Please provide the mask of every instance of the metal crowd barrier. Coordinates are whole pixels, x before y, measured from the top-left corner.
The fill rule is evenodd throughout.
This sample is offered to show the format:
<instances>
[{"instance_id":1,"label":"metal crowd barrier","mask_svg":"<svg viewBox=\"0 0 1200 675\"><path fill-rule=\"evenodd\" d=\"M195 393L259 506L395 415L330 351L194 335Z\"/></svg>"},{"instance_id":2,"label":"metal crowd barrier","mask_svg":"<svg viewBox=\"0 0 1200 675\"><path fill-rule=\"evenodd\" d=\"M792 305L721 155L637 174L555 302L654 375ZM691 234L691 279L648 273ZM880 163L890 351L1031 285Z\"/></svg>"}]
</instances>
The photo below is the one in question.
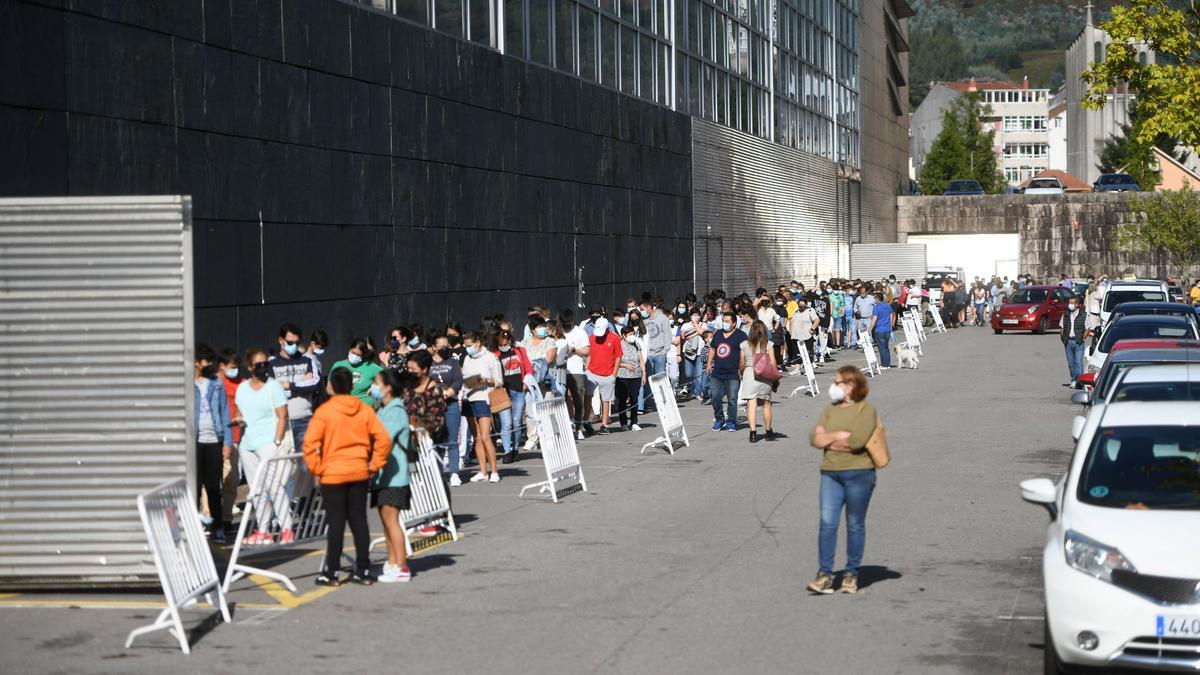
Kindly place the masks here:
<instances>
[{"instance_id":1,"label":"metal crowd barrier","mask_svg":"<svg viewBox=\"0 0 1200 675\"><path fill-rule=\"evenodd\" d=\"M916 309L910 309L907 314L909 317L916 331L919 342L925 342L928 338L924 328L923 322L919 313Z\"/></svg>"},{"instance_id":2,"label":"metal crowd barrier","mask_svg":"<svg viewBox=\"0 0 1200 675\"><path fill-rule=\"evenodd\" d=\"M413 553L409 530L430 525L443 526L450 533L452 540L457 541L458 537L456 524L451 510L445 483L442 478L441 464L429 435L425 429L411 429L417 438L419 450L418 461L409 465L411 501L409 509L401 510L399 516L404 535L406 552L410 557ZM380 537L371 541L371 550L386 542L386 538Z\"/></svg>"},{"instance_id":3,"label":"metal crowd barrier","mask_svg":"<svg viewBox=\"0 0 1200 675\"><path fill-rule=\"evenodd\" d=\"M814 368L806 348L801 342L799 353L801 357L803 371L807 382L797 387L789 395L789 399L801 391L805 391L814 398L818 395L819 389L816 379Z\"/></svg>"},{"instance_id":4,"label":"metal crowd barrier","mask_svg":"<svg viewBox=\"0 0 1200 675\"><path fill-rule=\"evenodd\" d=\"M299 592L291 580L284 574L247 565L241 560L246 556L324 539L328 527L321 493L304 463L302 454L294 453L272 458L259 465L245 506L224 579L223 590L227 593L232 583L248 574L257 574L279 581L294 593Z\"/></svg>"},{"instance_id":5,"label":"metal crowd barrier","mask_svg":"<svg viewBox=\"0 0 1200 675\"><path fill-rule=\"evenodd\" d=\"M881 368L872 339L869 332L864 331L859 333L859 342L863 349L863 353L866 360L866 371L869 376L873 377L878 374L881 374Z\"/></svg>"},{"instance_id":6,"label":"metal crowd barrier","mask_svg":"<svg viewBox=\"0 0 1200 675\"><path fill-rule=\"evenodd\" d=\"M577 482L585 492L587 489L576 444L564 398L556 396L532 403L535 418L537 422L539 437L546 474L546 480L524 486L518 496L522 498L529 489L538 488L542 492L549 491L554 502L558 503L558 494L565 484L568 488Z\"/></svg>"},{"instance_id":7,"label":"metal crowd barrier","mask_svg":"<svg viewBox=\"0 0 1200 675\"><path fill-rule=\"evenodd\" d=\"M901 318L902 329L905 337L905 346L914 350L920 356L924 356L923 353L919 336L915 327L911 316L903 315Z\"/></svg>"},{"instance_id":8,"label":"metal crowd barrier","mask_svg":"<svg viewBox=\"0 0 1200 675\"><path fill-rule=\"evenodd\" d=\"M929 309L934 321L934 326L931 332L937 332L946 333L947 330L940 312L939 308L931 303Z\"/></svg>"},{"instance_id":9,"label":"metal crowd barrier","mask_svg":"<svg viewBox=\"0 0 1200 675\"><path fill-rule=\"evenodd\" d=\"M137 506L166 600L167 607L159 614L154 623L131 631L125 644L128 649L137 636L165 629L176 638L184 654L191 653L179 612L180 608L193 604L201 596L219 611L224 621L228 624L231 620L223 589L200 520L193 495L188 490L185 477L164 484L138 497Z\"/></svg>"},{"instance_id":10,"label":"metal crowd barrier","mask_svg":"<svg viewBox=\"0 0 1200 675\"><path fill-rule=\"evenodd\" d=\"M681 443L685 447L691 447L686 431L668 375L664 373L658 373L649 377L649 384L658 412L659 417L663 430L663 435L644 445L641 450L641 455L649 448L661 445L667 449L671 455L675 455L675 443Z\"/></svg>"}]
</instances>

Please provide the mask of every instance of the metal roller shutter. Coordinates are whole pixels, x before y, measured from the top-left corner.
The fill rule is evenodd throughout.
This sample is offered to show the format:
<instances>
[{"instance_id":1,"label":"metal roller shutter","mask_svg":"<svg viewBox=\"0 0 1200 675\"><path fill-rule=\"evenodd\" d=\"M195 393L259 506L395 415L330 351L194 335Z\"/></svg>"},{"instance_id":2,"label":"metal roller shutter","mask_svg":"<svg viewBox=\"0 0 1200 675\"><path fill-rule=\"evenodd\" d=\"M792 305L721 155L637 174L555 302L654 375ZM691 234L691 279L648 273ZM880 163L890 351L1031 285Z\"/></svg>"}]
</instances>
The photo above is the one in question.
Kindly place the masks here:
<instances>
[{"instance_id":1,"label":"metal roller shutter","mask_svg":"<svg viewBox=\"0 0 1200 675\"><path fill-rule=\"evenodd\" d=\"M105 198L0 199L0 586L102 585L154 581L156 576L136 509L136 495L171 479L194 475L193 443L191 197L117 197Z\"/></svg>"},{"instance_id":2,"label":"metal roller shutter","mask_svg":"<svg viewBox=\"0 0 1200 675\"><path fill-rule=\"evenodd\" d=\"M927 270L926 245L918 243L883 243L881 244L856 244L851 246L850 277L866 280L878 280L894 273L899 281L911 279L922 282Z\"/></svg>"}]
</instances>

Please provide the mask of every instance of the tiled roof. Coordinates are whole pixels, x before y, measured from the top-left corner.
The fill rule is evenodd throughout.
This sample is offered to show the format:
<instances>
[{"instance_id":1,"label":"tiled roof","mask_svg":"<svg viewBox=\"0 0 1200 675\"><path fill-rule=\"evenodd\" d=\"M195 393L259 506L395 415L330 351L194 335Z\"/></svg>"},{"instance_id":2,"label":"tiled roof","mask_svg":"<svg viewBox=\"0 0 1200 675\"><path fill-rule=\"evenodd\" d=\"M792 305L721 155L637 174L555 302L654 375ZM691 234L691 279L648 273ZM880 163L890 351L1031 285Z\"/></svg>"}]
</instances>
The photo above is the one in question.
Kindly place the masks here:
<instances>
[{"instance_id":1,"label":"tiled roof","mask_svg":"<svg viewBox=\"0 0 1200 675\"><path fill-rule=\"evenodd\" d=\"M1046 169L1041 171L1031 178L1021 183L1021 187L1026 187L1032 178L1057 178L1064 188L1065 192L1088 192L1092 191L1092 186L1080 179L1064 171L1052 169Z\"/></svg>"}]
</instances>

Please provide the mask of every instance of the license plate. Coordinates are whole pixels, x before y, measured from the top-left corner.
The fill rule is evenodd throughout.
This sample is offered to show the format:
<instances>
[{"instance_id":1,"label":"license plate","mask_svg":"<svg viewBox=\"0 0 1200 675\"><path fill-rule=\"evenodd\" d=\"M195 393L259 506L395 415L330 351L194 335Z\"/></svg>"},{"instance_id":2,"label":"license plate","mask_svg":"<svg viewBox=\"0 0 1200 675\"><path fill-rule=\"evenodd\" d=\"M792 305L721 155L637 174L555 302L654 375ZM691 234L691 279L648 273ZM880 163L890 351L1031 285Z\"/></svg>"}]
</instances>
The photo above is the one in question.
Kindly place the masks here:
<instances>
[{"instance_id":1,"label":"license plate","mask_svg":"<svg viewBox=\"0 0 1200 675\"><path fill-rule=\"evenodd\" d=\"M1168 616L1158 615L1156 621L1156 636L1161 637L1179 637L1196 638L1200 637L1200 616Z\"/></svg>"},{"instance_id":2,"label":"license plate","mask_svg":"<svg viewBox=\"0 0 1200 675\"><path fill-rule=\"evenodd\" d=\"M1000 322L1005 325L1015 325L1019 323L1019 321L1015 319L1004 319Z\"/></svg>"}]
</instances>

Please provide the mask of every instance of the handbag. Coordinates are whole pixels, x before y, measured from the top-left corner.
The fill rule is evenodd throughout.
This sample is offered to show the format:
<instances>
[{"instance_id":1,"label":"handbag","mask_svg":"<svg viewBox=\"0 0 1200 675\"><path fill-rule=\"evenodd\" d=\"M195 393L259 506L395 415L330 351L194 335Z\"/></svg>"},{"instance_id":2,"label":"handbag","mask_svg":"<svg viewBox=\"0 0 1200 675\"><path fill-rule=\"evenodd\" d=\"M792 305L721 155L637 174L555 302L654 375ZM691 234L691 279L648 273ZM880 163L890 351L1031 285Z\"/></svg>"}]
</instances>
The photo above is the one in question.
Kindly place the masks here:
<instances>
[{"instance_id":1,"label":"handbag","mask_svg":"<svg viewBox=\"0 0 1200 675\"><path fill-rule=\"evenodd\" d=\"M885 428L877 417L877 423L875 428L868 440L865 447L867 452L877 469L881 469L887 466L890 462L890 453L887 441Z\"/></svg>"},{"instance_id":2,"label":"handbag","mask_svg":"<svg viewBox=\"0 0 1200 675\"><path fill-rule=\"evenodd\" d=\"M762 382L774 384L780 381L782 375L775 364L771 362L769 354L765 352L754 354L753 368L755 380Z\"/></svg>"},{"instance_id":3,"label":"handbag","mask_svg":"<svg viewBox=\"0 0 1200 675\"><path fill-rule=\"evenodd\" d=\"M491 414L495 414L510 409L512 406L511 400L506 390L502 387L493 387L489 393L489 401Z\"/></svg>"}]
</instances>

